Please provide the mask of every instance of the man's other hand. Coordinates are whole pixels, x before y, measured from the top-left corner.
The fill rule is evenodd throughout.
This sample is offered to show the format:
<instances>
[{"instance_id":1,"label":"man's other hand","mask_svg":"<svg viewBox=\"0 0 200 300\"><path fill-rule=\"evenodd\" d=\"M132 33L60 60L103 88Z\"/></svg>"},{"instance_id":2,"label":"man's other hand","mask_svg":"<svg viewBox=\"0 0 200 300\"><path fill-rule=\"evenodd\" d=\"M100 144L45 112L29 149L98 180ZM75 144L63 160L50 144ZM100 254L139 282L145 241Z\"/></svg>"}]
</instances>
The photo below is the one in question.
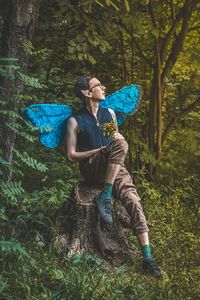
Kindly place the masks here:
<instances>
[{"instance_id":1,"label":"man's other hand","mask_svg":"<svg viewBox=\"0 0 200 300\"><path fill-rule=\"evenodd\" d=\"M122 135L118 132L117 132L112 136L114 137L112 137L114 141L122 139L120 140L122 140L126 139L122 136L124 135Z\"/></svg>"}]
</instances>

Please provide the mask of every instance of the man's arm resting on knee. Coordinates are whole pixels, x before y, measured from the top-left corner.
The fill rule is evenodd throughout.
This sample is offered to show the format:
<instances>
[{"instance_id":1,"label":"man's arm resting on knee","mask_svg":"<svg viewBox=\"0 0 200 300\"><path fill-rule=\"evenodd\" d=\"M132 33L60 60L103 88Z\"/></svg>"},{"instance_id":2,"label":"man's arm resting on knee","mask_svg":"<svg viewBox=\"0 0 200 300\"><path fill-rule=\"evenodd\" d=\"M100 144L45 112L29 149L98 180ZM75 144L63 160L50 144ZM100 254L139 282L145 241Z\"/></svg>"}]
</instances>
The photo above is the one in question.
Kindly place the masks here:
<instances>
[{"instance_id":1,"label":"man's arm resting on knee","mask_svg":"<svg viewBox=\"0 0 200 300\"><path fill-rule=\"evenodd\" d=\"M101 150L101 148L99 148L87 151L81 152L76 151L77 147L77 140L78 130L78 125L76 121L73 117L70 117L67 124L67 153L68 159L72 162L77 162L83 160L92 156Z\"/></svg>"}]
</instances>

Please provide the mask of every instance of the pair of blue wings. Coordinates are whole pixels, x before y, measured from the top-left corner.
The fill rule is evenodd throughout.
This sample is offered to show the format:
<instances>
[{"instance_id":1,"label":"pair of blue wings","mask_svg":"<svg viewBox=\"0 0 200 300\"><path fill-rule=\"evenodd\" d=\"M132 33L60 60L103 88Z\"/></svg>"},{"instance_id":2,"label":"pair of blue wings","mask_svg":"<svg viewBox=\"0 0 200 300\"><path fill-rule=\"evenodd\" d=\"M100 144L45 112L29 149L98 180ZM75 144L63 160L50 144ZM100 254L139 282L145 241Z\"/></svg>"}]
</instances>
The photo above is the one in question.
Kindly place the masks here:
<instances>
[{"instance_id":1,"label":"pair of blue wings","mask_svg":"<svg viewBox=\"0 0 200 300\"><path fill-rule=\"evenodd\" d=\"M40 137L40 143L49 148L56 148L64 138L67 119L72 115L72 109L69 105L55 104L34 104L24 109L27 118L38 130ZM117 117L118 125L121 125L124 121L127 115L133 114L137 109L140 103L141 97L141 86L133 84L132 85L126 86L110 95L106 96L105 100L100 102L99 105L104 108L110 108L114 110Z\"/></svg>"}]
</instances>

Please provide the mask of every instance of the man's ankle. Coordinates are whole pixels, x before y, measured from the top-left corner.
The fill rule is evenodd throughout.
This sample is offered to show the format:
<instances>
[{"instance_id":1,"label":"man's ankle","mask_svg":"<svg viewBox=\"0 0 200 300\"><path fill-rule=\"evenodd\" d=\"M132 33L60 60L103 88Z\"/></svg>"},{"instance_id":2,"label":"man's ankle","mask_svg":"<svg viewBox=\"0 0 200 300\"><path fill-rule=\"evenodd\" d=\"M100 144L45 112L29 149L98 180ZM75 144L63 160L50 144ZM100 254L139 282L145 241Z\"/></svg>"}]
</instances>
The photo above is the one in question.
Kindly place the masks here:
<instances>
[{"instance_id":1,"label":"man's ankle","mask_svg":"<svg viewBox=\"0 0 200 300\"><path fill-rule=\"evenodd\" d=\"M113 184L109 183L105 183L104 186L104 187L101 193L99 194L98 199L98 200L111 199L112 197L112 192Z\"/></svg>"},{"instance_id":2,"label":"man's ankle","mask_svg":"<svg viewBox=\"0 0 200 300\"><path fill-rule=\"evenodd\" d=\"M144 259L145 260L149 260L153 259L153 257L150 245L148 244L144 245L142 245L142 251Z\"/></svg>"}]
</instances>

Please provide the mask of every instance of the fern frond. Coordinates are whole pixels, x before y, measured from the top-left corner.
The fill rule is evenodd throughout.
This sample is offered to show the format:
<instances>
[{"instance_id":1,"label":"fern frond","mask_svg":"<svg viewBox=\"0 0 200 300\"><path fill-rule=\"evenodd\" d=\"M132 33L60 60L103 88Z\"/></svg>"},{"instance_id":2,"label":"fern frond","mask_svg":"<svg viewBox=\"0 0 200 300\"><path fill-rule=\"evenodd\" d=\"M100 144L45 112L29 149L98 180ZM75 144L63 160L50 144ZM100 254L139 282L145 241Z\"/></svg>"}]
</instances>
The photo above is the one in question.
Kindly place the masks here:
<instances>
[{"instance_id":1,"label":"fern frond","mask_svg":"<svg viewBox=\"0 0 200 300\"><path fill-rule=\"evenodd\" d=\"M0 251L5 253L6 254L15 254L15 255L17 254L22 256L29 257L29 255L27 251L24 246L23 246L19 243L14 241L0 240Z\"/></svg>"},{"instance_id":2,"label":"fern frond","mask_svg":"<svg viewBox=\"0 0 200 300\"><path fill-rule=\"evenodd\" d=\"M12 123L14 124L9 123L5 125L12 130L16 135L24 137L26 140L32 143L34 142L35 138L35 137L27 133L23 132L23 130L22 126L18 123Z\"/></svg>"},{"instance_id":3,"label":"fern frond","mask_svg":"<svg viewBox=\"0 0 200 300\"><path fill-rule=\"evenodd\" d=\"M1 188L2 193L12 201L11 205L12 204L16 204L17 202L17 198L15 197L25 192L22 186L20 185L22 184L21 181L17 182L7 181L9 182L2 182L0 186Z\"/></svg>"},{"instance_id":4,"label":"fern frond","mask_svg":"<svg viewBox=\"0 0 200 300\"><path fill-rule=\"evenodd\" d=\"M32 124L31 122L24 119L23 120L23 121L32 132L38 131L38 128L33 125Z\"/></svg>"},{"instance_id":5,"label":"fern frond","mask_svg":"<svg viewBox=\"0 0 200 300\"><path fill-rule=\"evenodd\" d=\"M0 76L4 78L8 79L12 81L14 81L16 77L15 78L15 73L13 72L7 72L9 71L4 68L0 68Z\"/></svg>"},{"instance_id":6,"label":"fern frond","mask_svg":"<svg viewBox=\"0 0 200 300\"><path fill-rule=\"evenodd\" d=\"M42 57L44 55L49 54L53 52L52 49L44 48L37 50L36 51L33 45L30 40L25 40L23 44L24 49L26 53L32 56L38 56Z\"/></svg>"},{"instance_id":7,"label":"fern frond","mask_svg":"<svg viewBox=\"0 0 200 300\"><path fill-rule=\"evenodd\" d=\"M44 86L45 85L40 84L38 79L36 78L31 77L22 73L19 71L17 71L17 75L18 77L25 85L36 88L43 88Z\"/></svg>"},{"instance_id":8,"label":"fern frond","mask_svg":"<svg viewBox=\"0 0 200 300\"><path fill-rule=\"evenodd\" d=\"M24 138L26 140L32 143L34 143L34 142L36 139L37 138L29 134L24 132L19 132L21 133L17 133Z\"/></svg>"},{"instance_id":9,"label":"fern frond","mask_svg":"<svg viewBox=\"0 0 200 300\"><path fill-rule=\"evenodd\" d=\"M20 59L13 57L0 57L0 63L5 62L3 63L7 62L6 63L12 62L16 62Z\"/></svg>"},{"instance_id":10,"label":"fern frond","mask_svg":"<svg viewBox=\"0 0 200 300\"><path fill-rule=\"evenodd\" d=\"M1 208L0 211L0 220L1 222L8 221L8 219L5 212L5 209Z\"/></svg>"},{"instance_id":11,"label":"fern frond","mask_svg":"<svg viewBox=\"0 0 200 300\"><path fill-rule=\"evenodd\" d=\"M34 95L28 95L22 94L18 94L17 98L20 100L27 101L33 101L34 99L34 102L38 100L38 98Z\"/></svg>"},{"instance_id":12,"label":"fern frond","mask_svg":"<svg viewBox=\"0 0 200 300\"><path fill-rule=\"evenodd\" d=\"M34 52L34 48L32 42L29 40L25 40L23 44L23 47L26 53L30 55L32 55Z\"/></svg>"},{"instance_id":13,"label":"fern frond","mask_svg":"<svg viewBox=\"0 0 200 300\"><path fill-rule=\"evenodd\" d=\"M29 156L27 152L22 152L22 153L15 149L13 150L14 152L17 156L19 158L27 165L37 170L42 172L46 172L48 169L45 164L42 163L37 161L37 160Z\"/></svg>"},{"instance_id":14,"label":"fern frond","mask_svg":"<svg viewBox=\"0 0 200 300\"><path fill-rule=\"evenodd\" d=\"M7 100L5 100L2 98L0 98L0 105L4 106L5 105L7 104Z\"/></svg>"},{"instance_id":15,"label":"fern frond","mask_svg":"<svg viewBox=\"0 0 200 300\"><path fill-rule=\"evenodd\" d=\"M5 160L1 155L2 155L2 151L0 151L0 165L6 166L8 170L10 167L11 169L11 166L8 161ZM0 170L0 175L3 175L3 172L1 167Z\"/></svg>"},{"instance_id":16,"label":"fern frond","mask_svg":"<svg viewBox=\"0 0 200 300\"><path fill-rule=\"evenodd\" d=\"M8 163L8 161L4 160L3 157L0 156L0 164L5 165L9 164Z\"/></svg>"},{"instance_id":17,"label":"fern frond","mask_svg":"<svg viewBox=\"0 0 200 300\"><path fill-rule=\"evenodd\" d=\"M0 114L3 115L9 116L13 118L18 118L19 116L19 115L16 111L10 110L0 110Z\"/></svg>"},{"instance_id":18,"label":"fern frond","mask_svg":"<svg viewBox=\"0 0 200 300\"><path fill-rule=\"evenodd\" d=\"M21 169L21 161L19 161L15 160L14 164L12 164L12 173L18 177L22 177L20 178L24 177L24 173Z\"/></svg>"}]
</instances>

